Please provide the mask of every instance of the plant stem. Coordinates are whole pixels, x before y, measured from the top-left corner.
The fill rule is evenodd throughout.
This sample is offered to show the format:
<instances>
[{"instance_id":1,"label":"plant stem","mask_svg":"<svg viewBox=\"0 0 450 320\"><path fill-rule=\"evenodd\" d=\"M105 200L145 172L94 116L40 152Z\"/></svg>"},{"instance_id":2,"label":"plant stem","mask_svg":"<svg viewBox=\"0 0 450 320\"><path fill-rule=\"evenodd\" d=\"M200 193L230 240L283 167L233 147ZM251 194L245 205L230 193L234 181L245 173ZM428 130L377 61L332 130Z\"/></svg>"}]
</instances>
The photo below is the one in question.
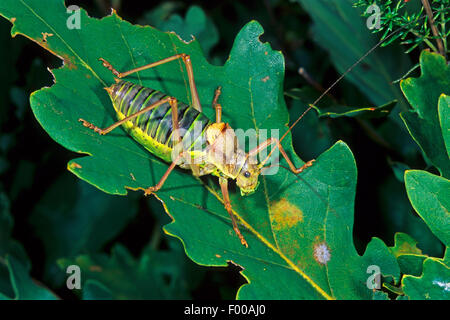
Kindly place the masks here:
<instances>
[{"instance_id":1,"label":"plant stem","mask_svg":"<svg viewBox=\"0 0 450 320\"><path fill-rule=\"evenodd\" d=\"M440 37L438 30L435 25L432 10L428 0L421 0L424 8L427 14L432 32L434 36L436 39L437 46L439 50L439 52L442 56L446 57L446 52L441 38Z\"/></svg>"},{"instance_id":2,"label":"plant stem","mask_svg":"<svg viewBox=\"0 0 450 320\"><path fill-rule=\"evenodd\" d=\"M426 38L423 38L423 40L429 47L433 52L439 53L438 49L434 46L432 42ZM420 37L419 33L416 32L412 30L410 32L415 36L419 38Z\"/></svg>"},{"instance_id":3,"label":"plant stem","mask_svg":"<svg viewBox=\"0 0 450 320\"><path fill-rule=\"evenodd\" d=\"M447 52L447 45L446 28L445 13L444 9L444 5L442 3L441 8L442 12L441 17L441 33L443 36L443 43L446 54Z\"/></svg>"}]
</instances>

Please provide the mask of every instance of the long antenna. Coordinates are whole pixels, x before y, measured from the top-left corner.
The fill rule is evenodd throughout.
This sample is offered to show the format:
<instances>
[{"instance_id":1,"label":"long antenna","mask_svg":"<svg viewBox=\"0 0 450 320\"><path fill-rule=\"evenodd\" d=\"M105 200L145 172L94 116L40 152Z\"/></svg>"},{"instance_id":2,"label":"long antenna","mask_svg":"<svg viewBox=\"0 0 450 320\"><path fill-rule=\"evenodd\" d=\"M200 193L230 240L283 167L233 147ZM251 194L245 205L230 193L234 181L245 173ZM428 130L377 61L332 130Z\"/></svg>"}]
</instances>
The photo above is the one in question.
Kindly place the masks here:
<instances>
[{"instance_id":1,"label":"long antenna","mask_svg":"<svg viewBox=\"0 0 450 320\"><path fill-rule=\"evenodd\" d=\"M362 61L376 49L385 41L387 40L397 33L403 29L399 28L388 35L388 36L381 40L374 46L369 50L350 67L326 90L311 104L309 106L298 118L289 128L283 135L279 141L281 142L293 128L319 101L326 95L349 73Z\"/></svg>"}]
</instances>

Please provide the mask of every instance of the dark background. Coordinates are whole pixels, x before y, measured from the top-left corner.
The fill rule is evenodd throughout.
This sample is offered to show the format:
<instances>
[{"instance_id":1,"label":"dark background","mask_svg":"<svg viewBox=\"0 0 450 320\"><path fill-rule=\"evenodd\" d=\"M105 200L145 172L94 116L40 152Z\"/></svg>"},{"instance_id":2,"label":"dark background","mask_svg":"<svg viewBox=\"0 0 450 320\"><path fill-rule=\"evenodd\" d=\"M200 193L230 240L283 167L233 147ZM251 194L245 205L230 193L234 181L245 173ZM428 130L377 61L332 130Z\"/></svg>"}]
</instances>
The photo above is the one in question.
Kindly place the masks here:
<instances>
[{"instance_id":1,"label":"dark background","mask_svg":"<svg viewBox=\"0 0 450 320\"><path fill-rule=\"evenodd\" d=\"M34 117L29 106L29 95L44 86L52 86L52 75L45 69L61 67L61 61L34 43L22 37L10 38L10 22L0 18L0 45L1 49L0 90L0 190L8 197L14 222L13 237L23 245L31 261L33 278L46 284L62 298L73 299L77 297L53 278L62 276L53 263L54 258L48 250L42 235L50 228L58 229L59 223L69 229L72 221L62 221L75 204L83 211L83 199L80 190L85 190L88 197L99 197L112 216L118 216L112 211L130 208L129 219L112 232L107 242L95 247L95 252L109 253L117 243L122 243L136 259L149 244L157 252L169 252L179 272L179 280L185 283L183 298L216 298L233 299L239 286L246 282L239 274L240 268L231 264L226 268L209 268L196 265L186 257L179 241L164 234L161 227L170 221L157 201L134 195L127 198L107 195L81 181L66 170L66 163L79 155L68 151L49 138ZM306 68L315 80L326 88L339 76L329 59L328 54L313 42L314 35L310 33L311 19L298 3L286 1L217 1L180 2L156 1L116 1L118 14L132 23L156 25L176 14L184 17L190 5L199 5L216 26L219 39L210 51L210 61L216 64L224 64L237 32L250 20L259 20L265 31L262 40L270 42L273 48L282 51L286 59L285 90L311 85L296 72L300 66ZM330 143L325 146L315 144L303 135L311 124L306 120L298 124L299 131L294 130L294 146L304 161L316 157L338 139L344 140L350 147L356 158L358 169L358 183L356 200L354 233L355 243L361 255L371 237L377 236L392 246L394 231L404 231L422 238L422 250L438 256L443 249L420 222L410 222L415 217L407 199L402 182L396 178L389 159L408 163L410 167L423 168L425 164L419 153L407 159L396 151L385 148L374 140L356 119L320 119L320 123L329 133ZM108 1L66 1L66 5L75 4L87 10L91 16L101 17L110 13ZM368 105L367 99L353 86L345 80L332 93L336 99L345 100L351 95L352 99ZM300 114L295 101L286 98L292 118ZM405 58L417 61L418 51ZM370 120L370 125L376 127L382 120ZM152 21L158 9L162 10L157 21ZM151 298L176 298L166 294ZM80 248L78 254L86 252L89 248ZM165 9L161 9L163 4L171 4ZM307 117L317 117L312 111ZM56 204L48 206L53 199Z\"/></svg>"}]
</instances>

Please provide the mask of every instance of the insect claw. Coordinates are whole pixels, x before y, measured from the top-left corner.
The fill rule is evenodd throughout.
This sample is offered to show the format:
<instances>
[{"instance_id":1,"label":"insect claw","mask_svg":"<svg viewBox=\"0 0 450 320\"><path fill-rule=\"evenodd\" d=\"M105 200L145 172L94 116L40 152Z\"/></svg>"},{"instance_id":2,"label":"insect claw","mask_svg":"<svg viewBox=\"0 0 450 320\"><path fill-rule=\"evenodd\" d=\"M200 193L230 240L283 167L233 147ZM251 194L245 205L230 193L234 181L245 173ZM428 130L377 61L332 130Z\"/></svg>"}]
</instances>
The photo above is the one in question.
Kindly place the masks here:
<instances>
[{"instance_id":1,"label":"insect claw","mask_svg":"<svg viewBox=\"0 0 450 320\"><path fill-rule=\"evenodd\" d=\"M100 60L105 68L106 67L109 70L116 76L119 78L123 77L122 76L117 70L115 70L109 62L102 58L99 58L99 62Z\"/></svg>"},{"instance_id":2,"label":"insect claw","mask_svg":"<svg viewBox=\"0 0 450 320\"><path fill-rule=\"evenodd\" d=\"M89 122L81 118L79 118L78 121L81 122L82 122L83 126L93 130L101 135L105 135L107 133L102 129L101 129Z\"/></svg>"},{"instance_id":3,"label":"insect claw","mask_svg":"<svg viewBox=\"0 0 450 320\"><path fill-rule=\"evenodd\" d=\"M245 246L247 248L248 248L248 244L244 238L242 238L244 237L240 238L241 242L241 244Z\"/></svg>"},{"instance_id":4,"label":"insect claw","mask_svg":"<svg viewBox=\"0 0 450 320\"><path fill-rule=\"evenodd\" d=\"M132 189L135 190L140 190L144 191L144 196L148 196L155 192L156 191L157 191L155 187L144 188L140 187L136 189Z\"/></svg>"},{"instance_id":5,"label":"insect claw","mask_svg":"<svg viewBox=\"0 0 450 320\"><path fill-rule=\"evenodd\" d=\"M313 159L305 163L302 167L298 168L295 172L295 174L298 174L302 172L307 168L312 166L315 161L315 159Z\"/></svg>"}]
</instances>

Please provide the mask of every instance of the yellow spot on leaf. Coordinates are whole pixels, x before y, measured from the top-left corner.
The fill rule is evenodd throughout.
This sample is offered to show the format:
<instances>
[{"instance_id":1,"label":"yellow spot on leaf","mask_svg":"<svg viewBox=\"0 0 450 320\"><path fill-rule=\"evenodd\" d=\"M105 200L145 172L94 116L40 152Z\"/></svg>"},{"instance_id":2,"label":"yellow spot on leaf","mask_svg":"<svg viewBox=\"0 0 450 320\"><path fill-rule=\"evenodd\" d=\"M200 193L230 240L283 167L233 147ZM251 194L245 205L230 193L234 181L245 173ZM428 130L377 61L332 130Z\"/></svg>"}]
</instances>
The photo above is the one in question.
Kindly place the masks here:
<instances>
[{"instance_id":1,"label":"yellow spot on leaf","mask_svg":"<svg viewBox=\"0 0 450 320\"><path fill-rule=\"evenodd\" d=\"M272 223L274 230L279 230L291 228L298 224L298 223L303 221L303 212L297 207L289 202L285 199L281 199L281 200L271 203L270 206L272 221Z\"/></svg>"},{"instance_id":2,"label":"yellow spot on leaf","mask_svg":"<svg viewBox=\"0 0 450 320\"><path fill-rule=\"evenodd\" d=\"M74 169L81 169L82 167L82 166L75 162L71 162L70 165L71 168Z\"/></svg>"}]
</instances>

